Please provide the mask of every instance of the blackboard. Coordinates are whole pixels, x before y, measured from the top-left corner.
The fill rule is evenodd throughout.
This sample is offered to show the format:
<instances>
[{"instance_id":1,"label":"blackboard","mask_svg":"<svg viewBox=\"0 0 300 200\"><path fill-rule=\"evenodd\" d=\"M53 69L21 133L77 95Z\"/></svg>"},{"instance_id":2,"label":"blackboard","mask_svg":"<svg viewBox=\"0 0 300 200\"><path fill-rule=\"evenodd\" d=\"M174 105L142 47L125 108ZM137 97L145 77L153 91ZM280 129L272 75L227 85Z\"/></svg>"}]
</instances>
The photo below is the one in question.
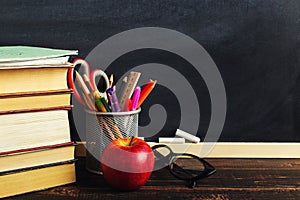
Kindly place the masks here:
<instances>
[{"instance_id":1,"label":"blackboard","mask_svg":"<svg viewBox=\"0 0 300 200\"><path fill-rule=\"evenodd\" d=\"M203 46L215 63L223 79L226 92L227 102L226 120L219 141L300 142L300 101L299 63L300 55L300 0L247 0L243 1L237 0L220 1L210 0L150 0L128 1L107 0L105 1L87 0L68 1L50 0L37 1L3 0L0 3L0 45L27 45L79 50L79 56L85 58L93 48L106 39L114 35L127 30L143 27L161 27L177 31L190 37ZM144 49L128 53L116 59L107 69L108 73L114 72L116 78L120 77L126 69L147 63L160 63L184 71L196 93L201 111L201 120L199 121L197 135L204 139L210 121L211 111L211 104L207 88L201 76L196 74L187 61L169 52L155 49ZM177 127L180 120L179 116L178 103L169 89L159 85L153 92L143 107L140 119L141 126L149 123L147 111L153 102L164 105L168 114L167 123L161 131L154 136L171 136ZM73 138L77 139L76 130L72 125ZM117 72L115 66L123 66Z\"/></svg>"}]
</instances>

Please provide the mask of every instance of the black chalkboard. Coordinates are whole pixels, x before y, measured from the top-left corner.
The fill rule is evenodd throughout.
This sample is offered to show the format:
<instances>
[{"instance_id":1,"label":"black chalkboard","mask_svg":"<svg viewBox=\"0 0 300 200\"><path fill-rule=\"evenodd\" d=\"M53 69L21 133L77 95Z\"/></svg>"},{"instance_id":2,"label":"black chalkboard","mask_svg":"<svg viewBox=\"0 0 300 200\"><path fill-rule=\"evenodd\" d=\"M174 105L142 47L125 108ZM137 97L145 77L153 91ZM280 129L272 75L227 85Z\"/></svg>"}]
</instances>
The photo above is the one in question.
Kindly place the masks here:
<instances>
[{"instance_id":1,"label":"black chalkboard","mask_svg":"<svg viewBox=\"0 0 300 200\"><path fill-rule=\"evenodd\" d=\"M220 1L210 0L150 0L128 1L107 0L105 1L87 0L68 1L52 0L37 1L3 0L0 3L0 45L23 45L40 46L67 49L78 49L81 57L85 58L93 48L106 39L123 31L141 27L162 27L180 32L192 38L204 47L216 64L223 79L227 98L227 110L225 124L219 141L248 141L285 142L300 141L300 103L299 67L300 51L300 0L247 0L243 1L237 0ZM197 135L204 138L210 121L211 111L211 104L207 88L201 76L197 74L186 60L166 51L154 49L144 49L127 53L116 59L107 69L108 74L113 72L118 79L126 69L146 63L160 63L170 66L179 71L184 71L197 95L202 113ZM154 103L163 104L168 114L167 122L163 129L156 135L171 136L180 122L178 104L171 90L159 84L143 107L140 123L145 126L149 121L147 110ZM122 66L122 70L116 70L116 66ZM73 134L76 129L72 126ZM75 133L73 138L78 139Z\"/></svg>"}]
</instances>

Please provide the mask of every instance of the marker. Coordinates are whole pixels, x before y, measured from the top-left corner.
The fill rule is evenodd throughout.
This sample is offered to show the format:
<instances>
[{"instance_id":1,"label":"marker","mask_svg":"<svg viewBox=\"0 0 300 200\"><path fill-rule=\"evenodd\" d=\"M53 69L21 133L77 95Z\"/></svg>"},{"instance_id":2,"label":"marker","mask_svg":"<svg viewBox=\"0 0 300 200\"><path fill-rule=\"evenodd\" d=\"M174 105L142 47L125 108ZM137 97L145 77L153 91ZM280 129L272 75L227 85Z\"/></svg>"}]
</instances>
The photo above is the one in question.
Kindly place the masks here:
<instances>
[{"instance_id":1,"label":"marker","mask_svg":"<svg viewBox=\"0 0 300 200\"><path fill-rule=\"evenodd\" d=\"M131 99L127 99L125 102L124 106L124 110L121 111L127 112L130 111L131 105L130 107L130 103Z\"/></svg>"},{"instance_id":2,"label":"marker","mask_svg":"<svg viewBox=\"0 0 300 200\"><path fill-rule=\"evenodd\" d=\"M153 89L157 81L149 80L149 81L144 87L141 92L137 107L138 109L144 101Z\"/></svg>"},{"instance_id":3,"label":"marker","mask_svg":"<svg viewBox=\"0 0 300 200\"><path fill-rule=\"evenodd\" d=\"M131 99L128 99L128 104L127 109L129 112L132 107L132 103L133 103Z\"/></svg>"},{"instance_id":4,"label":"marker","mask_svg":"<svg viewBox=\"0 0 300 200\"><path fill-rule=\"evenodd\" d=\"M130 111L136 110L138 103L141 91L141 89L138 85L134 91L134 93L132 99L132 106L130 110L132 110Z\"/></svg>"}]
</instances>

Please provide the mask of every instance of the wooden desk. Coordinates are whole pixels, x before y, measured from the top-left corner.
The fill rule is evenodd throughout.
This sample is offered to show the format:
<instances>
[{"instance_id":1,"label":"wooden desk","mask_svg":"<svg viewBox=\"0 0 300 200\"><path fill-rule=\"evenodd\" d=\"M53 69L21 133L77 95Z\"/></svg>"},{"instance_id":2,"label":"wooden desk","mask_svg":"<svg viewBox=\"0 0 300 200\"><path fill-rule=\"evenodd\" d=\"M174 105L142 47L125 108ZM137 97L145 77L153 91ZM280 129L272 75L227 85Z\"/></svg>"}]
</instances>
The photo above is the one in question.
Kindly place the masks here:
<instances>
[{"instance_id":1,"label":"wooden desk","mask_svg":"<svg viewBox=\"0 0 300 200\"><path fill-rule=\"evenodd\" d=\"M206 159L217 168L217 173L206 179L198 181L196 188L192 189L185 187L185 182L174 178L167 169L154 172L147 184L137 191L131 192L119 192L112 190L101 176L90 173L85 170L84 158L80 158L76 165L77 175L77 183L65 186L58 187L42 191L12 197L6 199L26 199L30 200L53 199L61 200L76 199L133 199L215 199L232 199L236 200L243 199L272 199L276 200L283 199L300 199L300 159Z\"/></svg>"}]
</instances>

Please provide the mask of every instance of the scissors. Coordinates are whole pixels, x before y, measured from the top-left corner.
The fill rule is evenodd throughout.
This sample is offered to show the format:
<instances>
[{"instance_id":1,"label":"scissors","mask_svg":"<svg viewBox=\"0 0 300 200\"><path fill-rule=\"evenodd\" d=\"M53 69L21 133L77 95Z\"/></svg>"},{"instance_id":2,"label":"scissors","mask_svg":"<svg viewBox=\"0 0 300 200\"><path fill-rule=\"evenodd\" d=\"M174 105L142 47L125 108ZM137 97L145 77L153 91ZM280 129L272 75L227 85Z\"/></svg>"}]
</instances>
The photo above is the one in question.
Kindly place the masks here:
<instances>
[{"instance_id":1,"label":"scissors","mask_svg":"<svg viewBox=\"0 0 300 200\"><path fill-rule=\"evenodd\" d=\"M87 76L91 83L91 89L94 91L91 91L92 93L95 91L98 91L97 85L95 81L98 76L102 77L104 79L106 88L105 89L106 92L107 88L108 90L110 85L108 77L105 72L99 69L97 69L93 70L90 74L90 67L87 61L84 60L80 58L73 60L73 66L80 65L80 67L83 67L84 73ZM75 68L70 68L70 69L68 72L68 81L70 85L70 86L73 90L75 98L83 105L85 105L85 101L83 100L79 94L79 93L75 86L73 77ZM99 92L101 96L105 97L106 99L106 93L103 93Z\"/></svg>"}]
</instances>

